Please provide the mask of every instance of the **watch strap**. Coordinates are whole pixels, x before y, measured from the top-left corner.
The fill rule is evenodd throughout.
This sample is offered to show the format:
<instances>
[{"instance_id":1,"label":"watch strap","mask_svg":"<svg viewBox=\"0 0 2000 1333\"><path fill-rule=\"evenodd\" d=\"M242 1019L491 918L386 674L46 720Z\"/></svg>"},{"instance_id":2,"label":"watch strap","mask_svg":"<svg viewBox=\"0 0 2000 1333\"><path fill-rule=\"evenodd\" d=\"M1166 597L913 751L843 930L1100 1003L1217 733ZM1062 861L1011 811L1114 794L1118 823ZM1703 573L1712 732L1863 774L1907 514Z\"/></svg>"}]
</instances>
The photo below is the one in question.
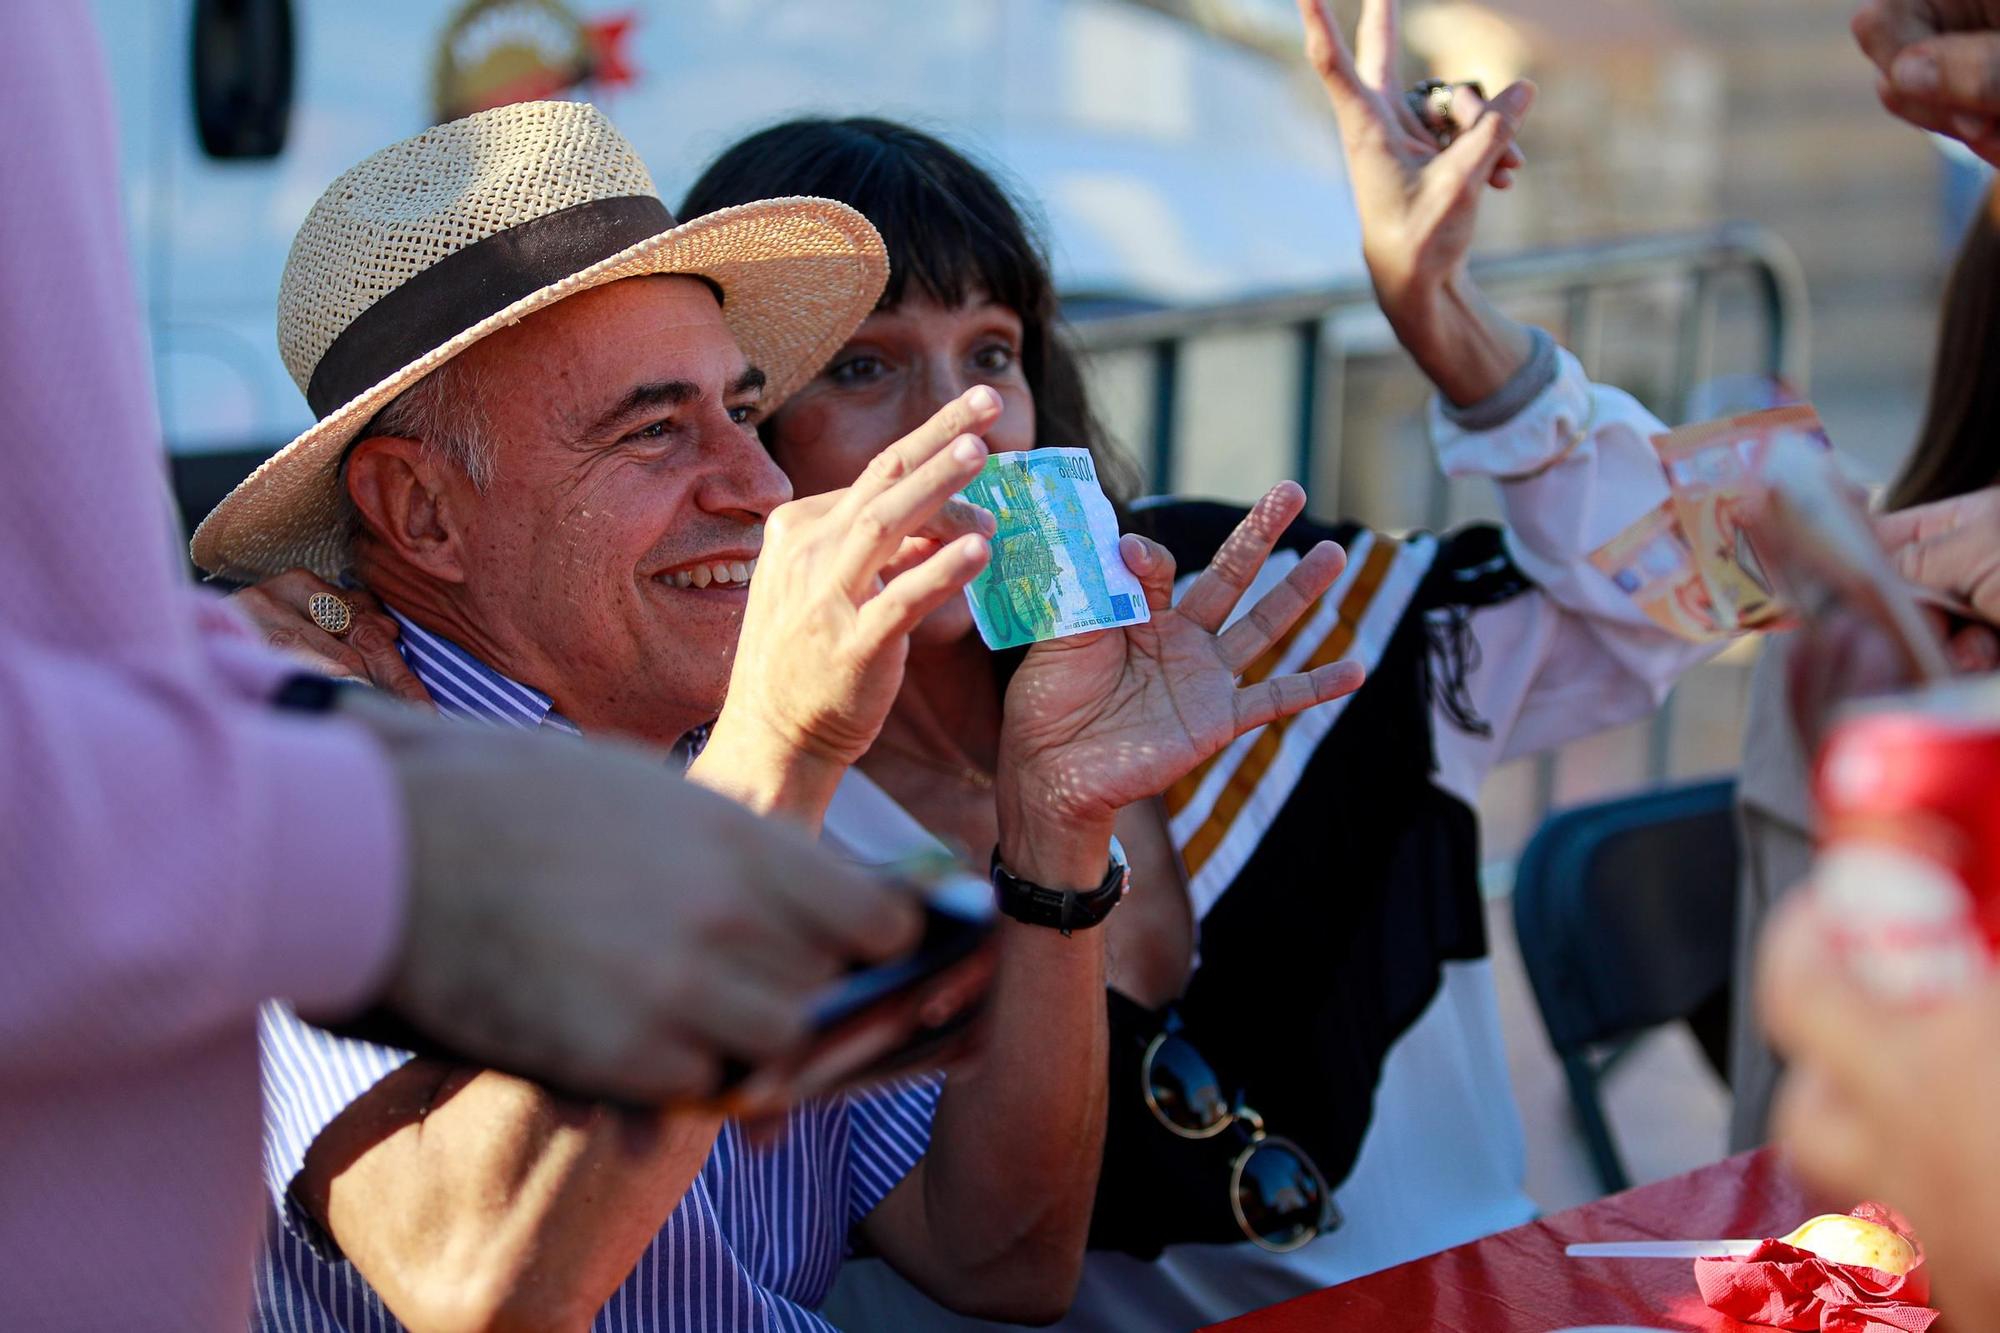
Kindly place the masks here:
<instances>
[{"instance_id":1,"label":"watch strap","mask_svg":"<svg viewBox=\"0 0 2000 1333\"><path fill-rule=\"evenodd\" d=\"M1058 929L1064 936L1102 924L1124 895L1129 884L1129 868L1115 846L1104 879L1093 889L1081 891L1051 889L1014 875L1002 864L997 847L992 856L990 873L999 912L1026 924Z\"/></svg>"}]
</instances>

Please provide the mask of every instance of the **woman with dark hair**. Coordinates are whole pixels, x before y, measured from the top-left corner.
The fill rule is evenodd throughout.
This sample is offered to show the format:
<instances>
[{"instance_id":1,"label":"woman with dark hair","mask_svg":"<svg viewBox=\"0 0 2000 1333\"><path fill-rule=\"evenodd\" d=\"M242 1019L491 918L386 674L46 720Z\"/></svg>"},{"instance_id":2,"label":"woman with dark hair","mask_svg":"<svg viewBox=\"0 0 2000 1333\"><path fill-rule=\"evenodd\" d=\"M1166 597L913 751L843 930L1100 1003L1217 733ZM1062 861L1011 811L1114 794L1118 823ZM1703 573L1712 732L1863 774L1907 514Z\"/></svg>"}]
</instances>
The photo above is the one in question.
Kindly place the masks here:
<instances>
[{"instance_id":1,"label":"woman with dark hair","mask_svg":"<svg viewBox=\"0 0 2000 1333\"><path fill-rule=\"evenodd\" d=\"M1347 572L1244 679L1350 658L1367 667L1369 682L1349 698L1247 736L1157 799L1126 808L1117 824L1134 887L1108 920L1109 1122L1088 1257L1069 1328L1189 1328L1527 1221L1532 1215L1485 940L1474 801L1481 779L1500 762L1643 716L1702 651L1667 636L1587 560L1590 553L1667 497L1649 437L1662 427L1626 394L1592 384L1549 337L1498 315L1467 277L1466 262L1484 186L1506 187L1520 161L1511 144L1534 91L1518 84L1487 103L1465 88L1447 110L1397 87L1394 0L1367 0L1357 60L1315 2L1303 0L1310 46L1342 125L1370 271L1391 326L1441 393L1430 427L1447 473L1493 477L1510 525L1404 538L1302 519L1288 532L1252 591L1282 577L1322 538L1347 547ZM806 120L771 127L724 152L687 194L682 218L767 196L823 195L857 207L885 237L893 274L879 305L818 377L776 409L761 433L800 495L846 486L881 447L973 384L991 385L1005 409L984 439L993 451L1088 445L1108 477L1130 476L1099 440L1074 358L1062 342L1047 261L1011 200L986 172L934 136L880 119ZM999 824L993 776L1015 657L986 651L960 599L913 631L904 682L884 728L827 813L827 837L869 862L943 844L983 870ZM1230 556L1220 546L1242 512L1224 504L1169 499L1131 503L1128 524L1168 546L1184 581ZM832 1308L855 1328L957 1326L881 1263L847 1264Z\"/></svg>"},{"instance_id":2,"label":"woman with dark hair","mask_svg":"<svg viewBox=\"0 0 2000 1333\"><path fill-rule=\"evenodd\" d=\"M842 420L853 416L848 401L902 368L866 344L909 333L926 314L964 312L969 330L983 322L994 327L970 333L968 368L994 375L1012 369L1028 387L1028 421L1009 420L994 438L996 451L1009 430L1031 430L1035 441L1090 448L1109 494L1129 502L1139 481L1133 465L1108 444L1091 410L1077 359L1058 334L1059 301L1046 259L1010 194L989 174L944 142L907 124L860 116L846 119L805 118L775 125L735 143L711 163L682 200L680 217L691 218L758 198L758 189L838 199L874 222L891 257L890 277L872 318L819 378L820 397L843 396ZM763 433L789 472L788 453L810 467L816 442L791 450L812 414L793 411L815 397L803 391L785 404L786 428L767 420ZM793 475L800 494L818 490Z\"/></svg>"},{"instance_id":3,"label":"woman with dark hair","mask_svg":"<svg viewBox=\"0 0 2000 1333\"><path fill-rule=\"evenodd\" d=\"M1894 512L1968 494L2000 483L2000 447L1993 432L2000 419L2000 189L1990 189L1947 278L1925 419L1907 459L1884 496L1883 509ZM1735 995L1751 995L1758 938L1776 900L1807 877L1814 835L1807 757L1794 728L1787 684L1794 637L1785 634L1767 642L1753 674L1737 797L1743 851L1737 915ZM1731 1147L1740 1151L1764 1143L1780 1069L1751 1004L1738 1004L1730 1036ZM1990 652L1990 638L1967 635L1954 649ZM1993 669L1994 661L1960 660L1964 669Z\"/></svg>"},{"instance_id":4,"label":"woman with dark hair","mask_svg":"<svg viewBox=\"0 0 2000 1333\"><path fill-rule=\"evenodd\" d=\"M1962 495L2000 483L2000 444L1996 444L1995 423L2000 421L2000 303L2000 188L1989 187L1984 203L1968 231L1946 283L1925 420L1898 476L1885 495L1884 508L1892 512Z\"/></svg>"}]
</instances>

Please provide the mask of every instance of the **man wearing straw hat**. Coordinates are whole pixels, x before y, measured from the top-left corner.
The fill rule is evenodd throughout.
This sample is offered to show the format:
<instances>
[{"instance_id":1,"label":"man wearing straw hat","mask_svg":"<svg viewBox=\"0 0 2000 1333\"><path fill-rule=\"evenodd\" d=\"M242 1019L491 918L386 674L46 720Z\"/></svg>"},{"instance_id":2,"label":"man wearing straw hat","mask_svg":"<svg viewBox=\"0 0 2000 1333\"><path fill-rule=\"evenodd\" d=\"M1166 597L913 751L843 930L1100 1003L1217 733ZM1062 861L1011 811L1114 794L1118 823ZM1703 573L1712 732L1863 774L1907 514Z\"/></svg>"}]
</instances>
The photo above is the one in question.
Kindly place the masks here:
<instances>
[{"instance_id":1,"label":"man wearing straw hat","mask_svg":"<svg viewBox=\"0 0 2000 1333\"><path fill-rule=\"evenodd\" d=\"M193 555L210 572L251 580L298 566L365 586L398 617L409 662L441 709L520 726L617 733L669 747L715 721L689 775L755 809L817 829L846 768L872 743L899 685L908 629L984 567L986 518L952 497L981 467L999 395L976 387L882 454L853 487L795 502L754 431L758 417L812 377L873 307L887 274L880 238L857 212L824 200L765 200L675 225L626 142L589 106L532 102L477 114L382 151L334 182L300 228L280 290L280 349L320 421L246 480L198 529ZM796 1106L773 1143L753 1148L736 1125L690 1111L647 1117L576 1103L519 1080L329 1036L278 1010L266 1019L267 1177L282 1215L256 1293L263 1328L464 1327L810 1328L853 1232L946 1305L995 1318L1053 1319L1077 1283L1103 1132L1103 918L1124 891L1110 820L1246 730L1354 687L1344 668L1236 687L1232 660L1268 645L1339 573L1337 547L1304 562L1231 632L1221 626L1283 526L1260 509L1188 603L1216 610L1209 625L1171 607L1172 559L1133 536L1120 552L1148 592L1150 624L1037 647L1032 696L1010 705L997 860L1015 879L1092 910L1003 923L993 1011L979 1051L953 1076ZM352 610L331 592L314 612L321 631L339 634ZM689 992L690 1010L732 997Z\"/></svg>"}]
</instances>

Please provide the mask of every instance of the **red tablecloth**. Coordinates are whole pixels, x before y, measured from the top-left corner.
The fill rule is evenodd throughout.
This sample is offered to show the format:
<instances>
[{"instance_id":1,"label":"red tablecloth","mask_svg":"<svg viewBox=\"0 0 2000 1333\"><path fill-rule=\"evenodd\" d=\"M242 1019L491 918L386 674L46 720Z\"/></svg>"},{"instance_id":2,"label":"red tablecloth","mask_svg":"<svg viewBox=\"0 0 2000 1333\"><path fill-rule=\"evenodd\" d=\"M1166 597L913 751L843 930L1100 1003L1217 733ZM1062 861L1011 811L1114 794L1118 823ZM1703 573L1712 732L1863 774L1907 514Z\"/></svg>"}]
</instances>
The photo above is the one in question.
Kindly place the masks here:
<instances>
[{"instance_id":1,"label":"red tablecloth","mask_svg":"<svg viewBox=\"0 0 2000 1333\"><path fill-rule=\"evenodd\" d=\"M1614 1324L1732 1333L1754 1327L1716 1314L1701 1302L1689 1261L1570 1259L1562 1251L1571 1242L1652 1239L1754 1238L1785 1234L1811 1215L1852 1205L1812 1197L1769 1149L1734 1157L1694 1172L1607 1198L1496 1235L1217 1325L1230 1333L1327 1333L1331 1330L1436 1330L1440 1333L1543 1333L1573 1325Z\"/></svg>"}]
</instances>

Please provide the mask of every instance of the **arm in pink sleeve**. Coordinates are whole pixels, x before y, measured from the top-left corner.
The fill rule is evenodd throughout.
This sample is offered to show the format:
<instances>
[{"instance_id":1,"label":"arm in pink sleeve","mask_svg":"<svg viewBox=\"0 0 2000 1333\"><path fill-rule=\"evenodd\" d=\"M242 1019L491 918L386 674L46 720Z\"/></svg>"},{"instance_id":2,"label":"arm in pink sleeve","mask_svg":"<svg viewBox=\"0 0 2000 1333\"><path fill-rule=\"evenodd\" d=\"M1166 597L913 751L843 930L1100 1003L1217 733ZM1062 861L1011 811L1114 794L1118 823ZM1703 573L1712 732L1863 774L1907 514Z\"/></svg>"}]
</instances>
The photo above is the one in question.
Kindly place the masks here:
<instances>
[{"instance_id":1,"label":"arm in pink sleeve","mask_svg":"<svg viewBox=\"0 0 2000 1333\"><path fill-rule=\"evenodd\" d=\"M1430 425L1443 468L1449 477L1488 476L1495 479L1505 520L1508 551L1538 590L1532 598L1483 610L1473 621L1485 656L1496 665L1482 680L1496 695L1479 701L1489 719L1516 719L1503 754L1532 753L1642 716L1656 708L1683 673L1718 652L1718 645L1686 643L1655 624L1622 589L1591 563L1591 553L1668 499L1667 481L1651 438L1666 427L1628 392L1591 382L1573 354L1558 350L1555 378L1507 422L1482 430L1465 429L1434 406Z\"/></svg>"},{"instance_id":2,"label":"arm in pink sleeve","mask_svg":"<svg viewBox=\"0 0 2000 1333\"><path fill-rule=\"evenodd\" d=\"M404 855L398 791L386 758L368 735L344 725L281 715L260 704L219 700L208 689L15 642L0 651L0 844L7 862L0 898L0 1080L157 1052L248 1021L261 999L282 996L311 1011L337 1015L365 1004L387 970L399 936Z\"/></svg>"},{"instance_id":3,"label":"arm in pink sleeve","mask_svg":"<svg viewBox=\"0 0 2000 1333\"><path fill-rule=\"evenodd\" d=\"M0 450L10 481L0 492L0 627L96 657L193 664L197 652L187 607L141 319L136 305L115 174L117 157L100 57L86 7L77 0L0 7L0 125L0 285Z\"/></svg>"},{"instance_id":4,"label":"arm in pink sleeve","mask_svg":"<svg viewBox=\"0 0 2000 1333\"><path fill-rule=\"evenodd\" d=\"M211 676L222 687L232 689L245 697L268 700L289 679L307 668L262 644L249 624L228 600L207 589L187 589L192 617Z\"/></svg>"},{"instance_id":5,"label":"arm in pink sleeve","mask_svg":"<svg viewBox=\"0 0 2000 1333\"><path fill-rule=\"evenodd\" d=\"M326 1013L359 1004L380 981L398 940L406 866L399 794L385 758L370 737L342 725L283 717L260 702L277 673L203 626L180 565L115 179L116 154L100 52L83 0L40 0L0 11L0 397L0 811L0 1082L32 1069L66 1070L143 1050L153 1060L250 1020L256 1002L274 994Z\"/></svg>"}]
</instances>

